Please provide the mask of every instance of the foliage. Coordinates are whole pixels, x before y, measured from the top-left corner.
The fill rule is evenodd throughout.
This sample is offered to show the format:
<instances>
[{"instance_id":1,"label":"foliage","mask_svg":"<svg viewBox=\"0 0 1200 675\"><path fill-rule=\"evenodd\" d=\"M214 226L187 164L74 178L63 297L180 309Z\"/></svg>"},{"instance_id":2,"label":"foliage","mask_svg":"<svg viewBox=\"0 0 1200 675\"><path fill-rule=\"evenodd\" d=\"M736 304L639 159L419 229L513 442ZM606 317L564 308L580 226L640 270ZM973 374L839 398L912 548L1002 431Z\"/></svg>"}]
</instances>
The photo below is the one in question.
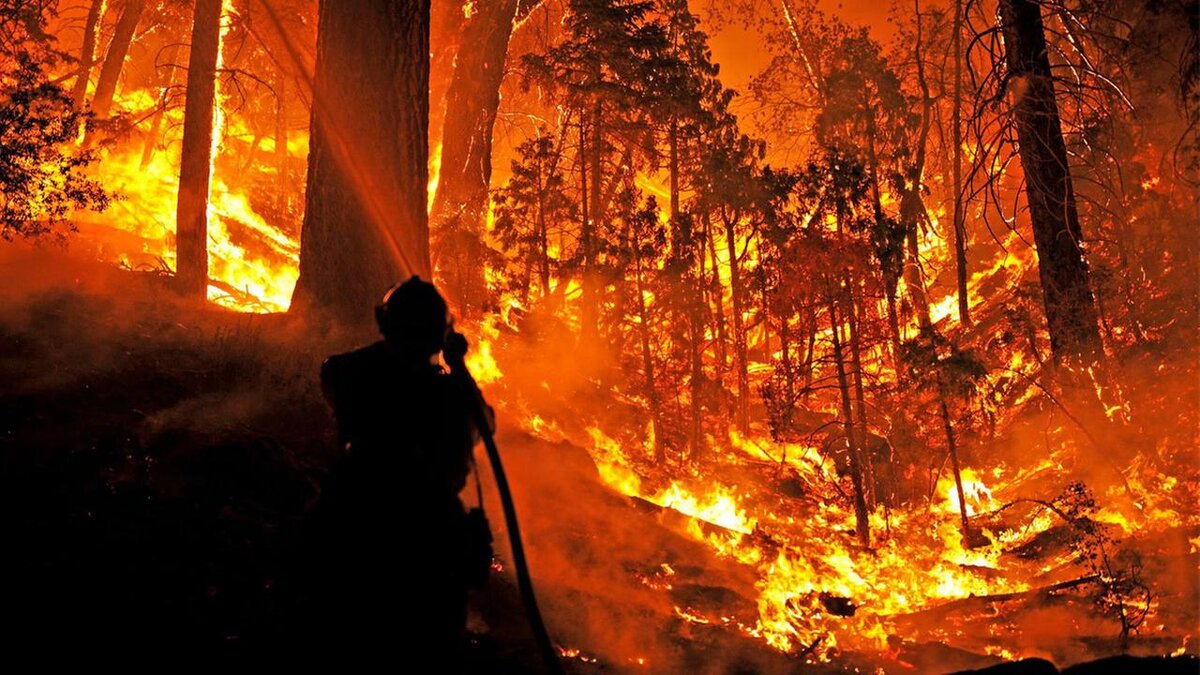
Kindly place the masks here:
<instances>
[{"instance_id":1,"label":"foliage","mask_svg":"<svg viewBox=\"0 0 1200 675\"><path fill-rule=\"evenodd\" d=\"M520 272L510 279L527 295L532 281L544 273L542 296L549 292L548 283L550 275L557 275L564 262L560 255L551 254L551 237L557 234L561 243L564 224L576 219L575 203L569 198L561 166L562 152L551 136L541 133L517 147L518 158L511 165L512 175L507 184L494 192L495 214L494 234L511 264L518 265Z\"/></svg>"},{"instance_id":2,"label":"foliage","mask_svg":"<svg viewBox=\"0 0 1200 675\"><path fill-rule=\"evenodd\" d=\"M19 69L26 61L46 67L71 58L58 49L56 37L48 31L48 25L59 13L60 0L0 0L0 68L6 71Z\"/></svg>"},{"instance_id":3,"label":"foliage","mask_svg":"<svg viewBox=\"0 0 1200 675\"><path fill-rule=\"evenodd\" d=\"M933 331L919 338L904 342L901 361L906 367L906 374L917 390L933 391L940 398L966 402L975 397L979 392L980 385L985 381L988 371L982 360L970 350L964 349Z\"/></svg>"},{"instance_id":4,"label":"foliage","mask_svg":"<svg viewBox=\"0 0 1200 675\"><path fill-rule=\"evenodd\" d=\"M1126 644L1130 634L1138 629L1149 614L1152 597L1152 592L1142 579L1143 563L1139 554L1133 549L1120 549L1108 526L1094 519L1098 508L1094 495L1085 484L1077 482L1070 484L1054 501L1053 506L1071 525L1071 546L1076 562L1097 578L1098 590L1093 599L1099 612L1120 622L1122 644Z\"/></svg>"},{"instance_id":5,"label":"foliage","mask_svg":"<svg viewBox=\"0 0 1200 675\"><path fill-rule=\"evenodd\" d=\"M61 238L75 227L67 219L77 209L104 210L111 198L100 184L84 175L85 168L95 160L91 152L69 147L86 117L73 108L71 99L63 88L46 80L40 66L27 59L22 59L17 68L4 74L4 100L0 107L0 236L9 241L16 237L35 238L50 235Z\"/></svg>"}]
</instances>

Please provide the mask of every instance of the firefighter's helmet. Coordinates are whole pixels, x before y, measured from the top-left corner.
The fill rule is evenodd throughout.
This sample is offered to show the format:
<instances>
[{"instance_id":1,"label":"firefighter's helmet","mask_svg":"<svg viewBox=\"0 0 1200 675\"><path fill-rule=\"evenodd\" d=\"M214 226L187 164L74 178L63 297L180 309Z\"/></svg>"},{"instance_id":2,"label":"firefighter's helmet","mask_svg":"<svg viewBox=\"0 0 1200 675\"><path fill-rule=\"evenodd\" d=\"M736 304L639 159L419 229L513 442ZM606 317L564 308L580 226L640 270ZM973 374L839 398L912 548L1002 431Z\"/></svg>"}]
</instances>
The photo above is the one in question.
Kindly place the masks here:
<instances>
[{"instance_id":1,"label":"firefighter's helmet","mask_svg":"<svg viewBox=\"0 0 1200 675\"><path fill-rule=\"evenodd\" d=\"M376 308L376 319L380 331L387 340L411 346L424 354L433 354L442 350L449 327L448 307L446 302L433 284L415 275L407 280L392 287L384 296L381 302Z\"/></svg>"}]
</instances>

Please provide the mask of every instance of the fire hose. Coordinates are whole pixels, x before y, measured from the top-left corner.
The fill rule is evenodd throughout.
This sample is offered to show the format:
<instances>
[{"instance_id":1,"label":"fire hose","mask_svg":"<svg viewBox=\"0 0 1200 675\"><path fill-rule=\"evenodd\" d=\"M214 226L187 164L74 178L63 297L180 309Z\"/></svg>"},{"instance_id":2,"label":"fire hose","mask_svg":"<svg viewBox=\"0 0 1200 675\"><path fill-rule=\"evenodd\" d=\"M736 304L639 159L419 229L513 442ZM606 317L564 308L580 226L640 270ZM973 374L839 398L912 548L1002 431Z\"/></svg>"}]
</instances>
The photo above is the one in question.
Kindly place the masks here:
<instances>
[{"instance_id":1,"label":"fire hose","mask_svg":"<svg viewBox=\"0 0 1200 675\"><path fill-rule=\"evenodd\" d=\"M474 404L471 411L488 455L503 509L520 594L525 610L527 620L534 635L537 647L549 673L553 675L560 675L564 673L557 651L548 633L538 605L527 563L514 502L488 416L485 402L476 382L465 363L467 344L466 338L457 332L452 332L448 338L444 355L453 375L460 378L465 389L471 394Z\"/></svg>"}]
</instances>

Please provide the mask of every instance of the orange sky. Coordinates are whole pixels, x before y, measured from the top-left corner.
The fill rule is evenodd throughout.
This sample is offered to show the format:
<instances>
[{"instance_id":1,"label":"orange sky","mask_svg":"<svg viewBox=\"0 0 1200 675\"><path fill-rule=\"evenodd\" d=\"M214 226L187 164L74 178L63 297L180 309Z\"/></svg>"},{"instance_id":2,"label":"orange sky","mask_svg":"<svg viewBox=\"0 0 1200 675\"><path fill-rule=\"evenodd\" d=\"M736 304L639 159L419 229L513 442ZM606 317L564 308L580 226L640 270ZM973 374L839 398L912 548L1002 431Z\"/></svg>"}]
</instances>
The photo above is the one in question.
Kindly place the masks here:
<instances>
[{"instance_id":1,"label":"orange sky","mask_svg":"<svg viewBox=\"0 0 1200 675\"><path fill-rule=\"evenodd\" d=\"M719 32L706 22L701 27L710 33L710 43L715 59L721 66L722 80L726 86L744 92L748 80L765 65L766 55L761 46L761 37L754 32L736 27L729 27ZM874 38L885 43L893 37L894 29L889 20L890 0L821 0L819 4L822 10L852 25L869 25ZM703 4L695 3L692 10L704 17ZM720 0L708 0L715 3Z\"/></svg>"}]
</instances>

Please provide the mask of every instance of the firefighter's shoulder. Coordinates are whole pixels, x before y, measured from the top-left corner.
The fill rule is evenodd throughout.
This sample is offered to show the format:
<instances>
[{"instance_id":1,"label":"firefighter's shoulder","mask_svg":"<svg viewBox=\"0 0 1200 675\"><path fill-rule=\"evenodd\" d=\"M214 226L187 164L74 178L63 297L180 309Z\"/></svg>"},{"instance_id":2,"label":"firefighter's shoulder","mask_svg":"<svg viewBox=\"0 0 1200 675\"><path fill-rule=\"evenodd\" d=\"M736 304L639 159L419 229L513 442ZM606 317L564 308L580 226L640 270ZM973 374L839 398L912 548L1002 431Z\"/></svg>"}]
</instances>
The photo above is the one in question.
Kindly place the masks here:
<instances>
[{"instance_id":1,"label":"firefighter's shoulder","mask_svg":"<svg viewBox=\"0 0 1200 675\"><path fill-rule=\"evenodd\" d=\"M359 349L328 357L321 366L321 381L327 386L335 385L341 381L358 379L362 377L377 374L387 361L387 349L385 343L380 341Z\"/></svg>"}]
</instances>

